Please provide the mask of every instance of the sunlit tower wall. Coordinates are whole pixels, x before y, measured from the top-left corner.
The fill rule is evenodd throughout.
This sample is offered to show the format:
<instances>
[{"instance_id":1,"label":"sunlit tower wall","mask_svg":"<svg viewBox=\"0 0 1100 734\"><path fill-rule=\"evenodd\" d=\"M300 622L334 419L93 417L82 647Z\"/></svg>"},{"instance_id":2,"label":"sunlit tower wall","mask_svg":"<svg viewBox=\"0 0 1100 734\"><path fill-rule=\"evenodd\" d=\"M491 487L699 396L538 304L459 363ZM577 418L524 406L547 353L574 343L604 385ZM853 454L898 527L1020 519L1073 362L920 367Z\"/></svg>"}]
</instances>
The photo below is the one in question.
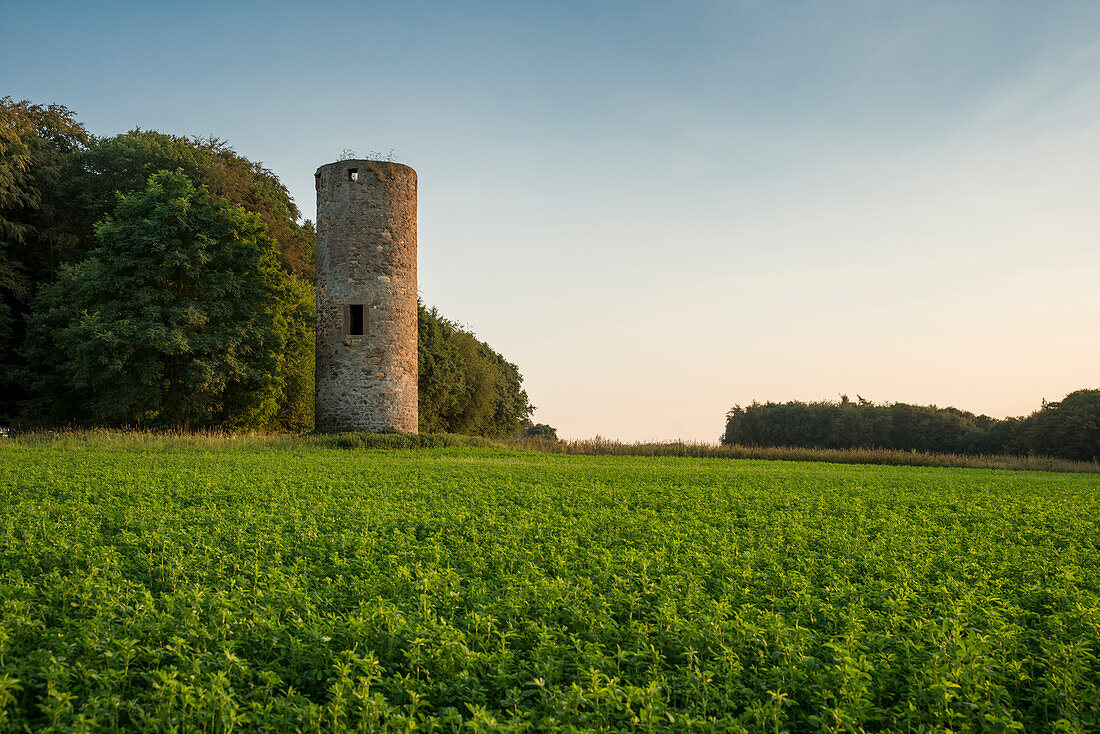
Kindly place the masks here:
<instances>
[{"instance_id":1,"label":"sunlit tower wall","mask_svg":"<svg viewBox=\"0 0 1100 734\"><path fill-rule=\"evenodd\" d=\"M417 173L410 167L396 163L365 160L345 160L321 166L316 173L317 209L316 287L317 299L316 344L316 427L321 430L344 429L393 430L415 434L418 429L417 289Z\"/></svg>"}]
</instances>

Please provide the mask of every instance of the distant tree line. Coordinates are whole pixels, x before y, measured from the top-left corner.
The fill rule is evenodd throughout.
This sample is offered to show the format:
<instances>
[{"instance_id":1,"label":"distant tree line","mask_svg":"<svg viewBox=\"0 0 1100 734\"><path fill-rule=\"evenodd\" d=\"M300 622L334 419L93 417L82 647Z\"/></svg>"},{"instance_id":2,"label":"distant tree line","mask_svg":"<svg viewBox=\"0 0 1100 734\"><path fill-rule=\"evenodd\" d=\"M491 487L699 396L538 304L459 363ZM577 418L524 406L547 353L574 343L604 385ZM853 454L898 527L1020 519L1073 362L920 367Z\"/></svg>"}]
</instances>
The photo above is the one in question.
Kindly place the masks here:
<instances>
[{"instance_id":1,"label":"distant tree line","mask_svg":"<svg viewBox=\"0 0 1100 734\"><path fill-rule=\"evenodd\" d=\"M1027 417L998 419L957 409L903 404L876 404L861 398L853 402L843 395L840 401L765 403L755 402L745 407L736 404L727 414L722 444L761 447L793 447L827 449L872 448L973 455L988 454L1038 455L1081 461L1100 461L1100 390L1085 389L1070 393L1059 402L1044 402L1040 409Z\"/></svg>"},{"instance_id":2,"label":"distant tree line","mask_svg":"<svg viewBox=\"0 0 1100 734\"><path fill-rule=\"evenodd\" d=\"M274 173L238 154L222 140L183 137L139 130L97 139L63 105L44 106L0 98L0 424L171 427L184 430L211 427L301 431L313 428L315 232ZM501 436L518 432L532 412L518 369L490 347L432 310L420 308L421 430Z\"/></svg>"}]
</instances>

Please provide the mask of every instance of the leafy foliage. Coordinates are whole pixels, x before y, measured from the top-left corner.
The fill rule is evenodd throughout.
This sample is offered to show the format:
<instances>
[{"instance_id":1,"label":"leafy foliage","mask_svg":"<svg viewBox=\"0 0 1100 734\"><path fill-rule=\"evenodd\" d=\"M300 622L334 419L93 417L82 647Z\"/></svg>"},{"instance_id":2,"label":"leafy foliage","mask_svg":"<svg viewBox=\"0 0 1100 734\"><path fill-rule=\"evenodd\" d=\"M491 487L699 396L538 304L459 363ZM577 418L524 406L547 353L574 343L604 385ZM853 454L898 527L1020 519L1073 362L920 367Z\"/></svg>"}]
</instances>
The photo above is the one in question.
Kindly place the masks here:
<instances>
[{"instance_id":1,"label":"leafy foliage","mask_svg":"<svg viewBox=\"0 0 1100 734\"><path fill-rule=\"evenodd\" d=\"M18 378L22 365L14 348L23 338L25 312L38 283L51 277L60 263L69 261L78 249L79 240L72 213L72 197L66 195L68 182L78 170L78 154L90 140L89 134L68 109L59 105L42 106L5 97L0 100L0 423L8 422L14 417L19 400L25 396Z\"/></svg>"},{"instance_id":2,"label":"leafy foliage","mask_svg":"<svg viewBox=\"0 0 1100 734\"><path fill-rule=\"evenodd\" d=\"M1023 454L1041 455L1080 461L1096 461L1100 444L1100 390L1082 390L1067 396L1068 404L1050 403L1032 417L1000 420L951 408L902 404L875 404L861 398L855 403L843 396L840 402L753 403L746 407L735 405L728 413L722 443L728 445L798 447L820 449L868 448L970 455Z\"/></svg>"},{"instance_id":3,"label":"leafy foliage","mask_svg":"<svg viewBox=\"0 0 1100 734\"><path fill-rule=\"evenodd\" d=\"M1100 460L1100 390L1080 390L1069 394L1060 402L1045 403L1041 409L1028 417L999 420L951 408L902 404L875 404L861 398L855 403L843 396L840 402L753 403L746 407L735 405L728 413L722 444L761 447L796 447L818 449L877 449L971 455L1011 454L1055 457L1072 461L1094 462Z\"/></svg>"},{"instance_id":4,"label":"leafy foliage","mask_svg":"<svg viewBox=\"0 0 1100 734\"><path fill-rule=\"evenodd\" d=\"M12 421L20 403L30 408L22 417L39 421L70 422L90 419L74 399L82 390L58 378L62 363L52 337L43 341L40 327L59 328L65 314L51 310L50 303L64 304L63 267L81 262L95 245L95 225L114 210L118 195L143 191L150 176L160 170L181 170L209 191L213 200L224 200L258 216L274 240L278 261L288 278L279 279L276 330L284 340L279 371L270 378L282 384L279 404L268 426L304 430L313 426L313 279L315 234L311 222L298 223L299 212L284 186L272 172L234 152L223 140L180 137L140 130L101 140L92 139L68 110L60 106L42 107L6 98L0 102L0 231L7 233L0 245L0 421ZM224 415L226 425L255 423L259 415L230 413ZM41 289L40 312L29 313L30 299ZM39 325L39 334L25 333L28 322ZM226 406L243 406L230 395ZM30 361L18 359L20 354L33 356Z\"/></svg>"},{"instance_id":5,"label":"leafy foliage","mask_svg":"<svg viewBox=\"0 0 1100 734\"><path fill-rule=\"evenodd\" d=\"M520 434L521 438L546 439L544 440L554 441L558 440L556 429L550 425L541 423L535 424L528 421L524 426Z\"/></svg>"},{"instance_id":6,"label":"leafy foliage","mask_svg":"<svg viewBox=\"0 0 1100 734\"><path fill-rule=\"evenodd\" d=\"M307 442L274 455L240 440L168 439L142 445L0 444L0 697L0 729L81 730L461 731L1094 731L1100 728L1100 547L1100 477L1087 475L658 458L557 456L452 448L389 452L307 448Z\"/></svg>"},{"instance_id":7,"label":"leafy foliage","mask_svg":"<svg viewBox=\"0 0 1100 734\"><path fill-rule=\"evenodd\" d=\"M79 265L64 268L61 278L41 293L39 308L44 317L33 337L34 352L59 354L51 380L71 386L71 397L82 396L80 405L95 422L140 425L169 425L184 429L217 422L261 427L270 423L279 409L285 365L281 364L286 326L276 328L281 297L291 303L298 295L281 282L273 243L259 217L223 201L214 203L205 189L195 187L183 172L163 172L152 175L144 192L121 196L114 214L97 226L97 248Z\"/></svg>"},{"instance_id":8,"label":"leafy foliage","mask_svg":"<svg viewBox=\"0 0 1100 734\"><path fill-rule=\"evenodd\" d=\"M753 403L746 407L735 405L728 413L723 443L759 446L791 446L828 449L855 448L878 448L947 453L969 453L977 432L989 431L998 421L987 416L979 416L952 408L903 404L877 405L861 398L855 403L844 397L838 402ZM998 446L992 453L1004 453L1003 447Z\"/></svg>"},{"instance_id":9,"label":"leafy foliage","mask_svg":"<svg viewBox=\"0 0 1100 734\"><path fill-rule=\"evenodd\" d=\"M128 193L143 189L149 177L159 170L181 170L198 185L205 186L214 200L223 199L258 215L277 245L279 261L285 271L312 283L315 265L315 237L312 222L298 223L300 212L284 186L273 172L238 154L224 141L214 138L190 138L137 129L127 133L98 141L81 154L82 173L77 183L85 223L95 223L112 210L118 193Z\"/></svg>"},{"instance_id":10,"label":"leafy foliage","mask_svg":"<svg viewBox=\"0 0 1100 734\"><path fill-rule=\"evenodd\" d=\"M421 432L436 433L450 433L499 437L511 436L517 433L534 409L522 387L522 377L517 367L472 334L441 316L435 308L427 309L420 305L418 311L419 427Z\"/></svg>"},{"instance_id":11,"label":"leafy foliage","mask_svg":"<svg viewBox=\"0 0 1100 734\"><path fill-rule=\"evenodd\" d=\"M1044 403L1042 409L1030 417L1026 426L1028 448L1034 453L1079 461L1100 461L1100 390L1079 390L1066 395L1060 402Z\"/></svg>"}]
</instances>

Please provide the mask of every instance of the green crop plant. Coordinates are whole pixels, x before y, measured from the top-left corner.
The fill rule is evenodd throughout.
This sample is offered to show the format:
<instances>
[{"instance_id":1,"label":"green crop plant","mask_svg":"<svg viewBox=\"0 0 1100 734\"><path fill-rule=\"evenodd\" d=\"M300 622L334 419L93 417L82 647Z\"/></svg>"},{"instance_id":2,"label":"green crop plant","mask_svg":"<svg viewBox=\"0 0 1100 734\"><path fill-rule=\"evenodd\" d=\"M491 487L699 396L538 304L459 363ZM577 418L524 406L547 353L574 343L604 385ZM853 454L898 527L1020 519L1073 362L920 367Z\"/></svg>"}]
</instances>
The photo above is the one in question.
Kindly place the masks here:
<instances>
[{"instance_id":1,"label":"green crop plant","mask_svg":"<svg viewBox=\"0 0 1100 734\"><path fill-rule=\"evenodd\" d=\"M689 732L998 731L1097 731L1100 720L1100 475L715 459L539 454L485 445L383 450L347 439L137 438L102 435L0 443L0 731L676 731Z\"/></svg>"}]
</instances>

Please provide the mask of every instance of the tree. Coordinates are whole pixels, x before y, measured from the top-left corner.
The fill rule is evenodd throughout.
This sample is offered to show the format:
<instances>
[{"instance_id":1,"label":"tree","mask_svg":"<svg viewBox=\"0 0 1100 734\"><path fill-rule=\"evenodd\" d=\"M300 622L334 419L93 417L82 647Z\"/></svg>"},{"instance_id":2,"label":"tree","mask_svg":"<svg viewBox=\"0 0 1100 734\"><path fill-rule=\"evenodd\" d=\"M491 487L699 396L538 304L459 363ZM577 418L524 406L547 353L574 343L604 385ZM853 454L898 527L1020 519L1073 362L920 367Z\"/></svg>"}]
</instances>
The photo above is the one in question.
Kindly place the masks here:
<instances>
[{"instance_id":1,"label":"tree","mask_svg":"<svg viewBox=\"0 0 1100 734\"><path fill-rule=\"evenodd\" d=\"M279 355L279 368L281 395L277 411L272 421L266 427L300 432L312 430L314 426L315 317L316 305L313 284L288 274L281 274L277 296L276 329L284 346Z\"/></svg>"},{"instance_id":2,"label":"tree","mask_svg":"<svg viewBox=\"0 0 1100 734\"><path fill-rule=\"evenodd\" d=\"M858 403L842 395L839 402L822 401L810 403L795 401L784 403L753 403L746 407L735 405L728 413L722 443L761 446L788 446L825 449L872 448L958 453L1000 453L1019 450L1017 420L1011 419L1001 421L952 408L910 405L901 403L879 405L858 396Z\"/></svg>"},{"instance_id":3,"label":"tree","mask_svg":"<svg viewBox=\"0 0 1100 734\"><path fill-rule=\"evenodd\" d=\"M0 99L0 423L12 420L18 403L25 396L18 378L22 366L16 350L23 337L26 311L38 283L51 277L60 263L68 261L76 250L79 241L77 219L72 197L67 195L67 186L79 169L78 154L92 138L68 109L59 105L41 106L4 97Z\"/></svg>"},{"instance_id":4,"label":"tree","mask_svg":"<svg viewBox=\"0 0 1100 734\"><path fill-rule=\"evenodd\" d=\"M117 194L143 190L150 175L159 170L182 170L196 183L205 187L213 200L222 200L258 215L275 243L279 265L289 278L281 278L277 326L286 343L280 358L280 372L284 379L279 407L269 428L308 430L313 426L314 394L314 343L315 303L313 284L315 265L315 231L311 221L297 222L300 213L287 189L273 172L235 152L226 142L215 138L193 138L137 129L97 141L80 155L82 170L78 184L83 221L98 222L114 205Z\"/></svg>"},{"instance_id":5,"label":"tree","mask_svg":"<svg viewBox=\"0 0 1100 734\"><path fill-rule=\"evenodd\" d=\"M211 424L263 427L273 421L287 383L279 361L286 339L279 329L280 298L287 298L277 262L275 246L258 216L223 201L214 202L206 188L197 188L182 171L154 173L143 191L119 197L115 211L96 228L96 247L82 263L63 268L59 282L44 290L36 305L35 332L28 344L32 359L52 350L57 356L47 394L68 385L67 399L79 403L79 413L94 422L118 425L167 426L184 430Z\"/></svg>"},{"instance_id":6,"label":"tree","mask_svg":"<svg viewBox=\"0 0 1100 734\"><path fill-rule=\"evenodd\" d=\"M522 377L517 367L476 337L440 315L436 309L426 309L421 305L419 309L418 338L419 386L419 431L424 432L441 432L498 437L515 435L534 411L522 386Z\"/></svg>"},{"instance_id":7,"label":"tree","mask_svg":"<svg viewBox=\"0 0 1100 734\"><path fill-rule=\"evenodd\" d=\"M0 247L0 383L0 420L14 418L18 404L25 419L64 423L91 418L70 401L76 396L70 384L56 382L58 358L42 340L23 328L27 318L57 328L58 313L27 314L29 301L39 289L53 289L64 265L80 263L96 245L95 226L116 207L118 195L144 191L150 176L159 170L182 170L192 181L205 186L212 200L222 200L259 216L276 244L277 259L287 277L281 278L276 325L286 344L279 358L283 388L272 428L307 430L313 425L313 285L315 233L311 222L298 223L299 212L289 194L274 173L234 152L225 142L215 139L188 138L138 130L97 141L88 136L64 107L44 108L18 103L39 116L37 140L52 142L64 153L65 167L49 163L48 146L40 142L41 155L32 156L29 164L43 209L39 219L52 225L30 230L38 238L18 247L22 259L15 268L5 268L4 247ZM16 358L18 354L35 355L31 363ZM5 216L11 207L0 206L0 215Z\"/></svg>"},{"instance_id":8,"label":"tree","mask_svg":"<svg viewBox=\"0 0 1100 734\"><path fill-rule=\"evenodd\" d=\"M78 199L84 211L83 220L94 224L113 208L117 193L128 193L143 189L150 175L159 170L181 170L196 183L206 187L214 200L223 199L258 215L277 244L279 262L285 271L312 283L315 265L315 233L311 222L298 223L299 210L285 187L273 172L235 152L225 141L215 138L199 138L176 136L153 131L136 129L129 132L97 141L80 155L82 167Z\"/></svg>"},{"instance_id":9,"label":"tree","mask_svg":"<svg viewBox=\"0 0 1100 734\"><path fill-rule=\"evenodd\" d=\"M424 433L448 433L453 426L452 416L458 412L466 390L466 375L460 363L459 354L454 337L457 326L442 317L434 307L429 310L418 302L418 400L419 432Z\"/></svg>"},{"instance_id":10,"label":"tree","mask_svg":"<svg viewBox=\"0 0 1100 734\"><path fill-rule=\"evenodd\" d=\"M1041 409L1027 419L1026 440L1030 453L1080 461L1100 461L1100 389L1083 389L1068 394L1061 401L1044 403Z\"/></svg>"},{"instance_id":11,"label":"tree","mask_svg":"<svg viewBox=\"0 0 1100 734\"><path fill-rule=\"evenodd\" d=\"M554 441L558 440L556 429L550 425L541 423L535 424L528 420L523 427L520 436L527 438L541 438Z\"/></svg>"}]
</instances>

